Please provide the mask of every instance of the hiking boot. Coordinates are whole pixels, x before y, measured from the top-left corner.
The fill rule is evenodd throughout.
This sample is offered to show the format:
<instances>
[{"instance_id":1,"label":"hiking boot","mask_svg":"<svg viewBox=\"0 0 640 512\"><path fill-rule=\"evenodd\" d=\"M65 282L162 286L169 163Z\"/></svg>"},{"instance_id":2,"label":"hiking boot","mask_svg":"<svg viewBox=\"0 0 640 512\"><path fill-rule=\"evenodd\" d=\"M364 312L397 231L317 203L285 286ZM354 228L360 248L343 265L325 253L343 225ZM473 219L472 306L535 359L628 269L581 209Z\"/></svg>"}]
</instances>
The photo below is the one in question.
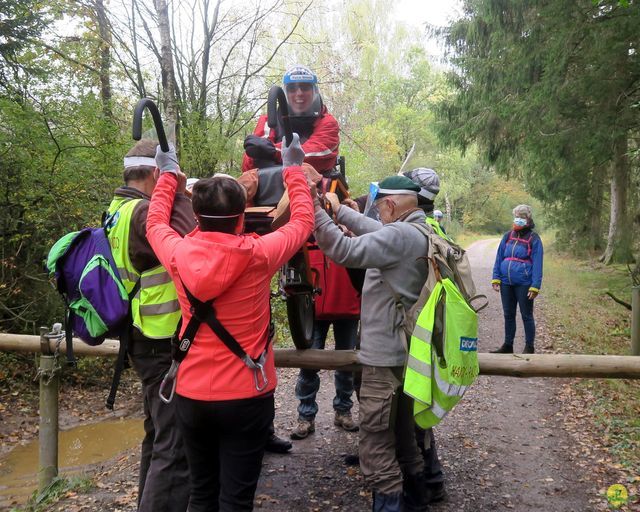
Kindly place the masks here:
<instances>
[{"instance_id":1,"label":"hiking boot","mask_svg":"<svg viewBox=\"0 0 640 512\"><path fill-rule=\"evenodd\" d=\"M429 495L429 502L434 503L442 501L446 498L447 494L445 489L444 482L440 482L433 484L427 484L427 488Z\"/></svg>"},{"instance_id":2,"label":"hiking boot","mask_svg":"<svg viewBox=\"0 0 640 512\"><path fill-rule=\"evenodd\" d=\"M269 437L265 446L265 451L273 453L284 454L289 452L292 448L292 443L286 440L281 438L274 434L271 434Z\"/></svg>"},{"instance_id":3,"label":"hiking boot","mask_svg":"<svg viewBox=\"0 0 640 512\"><path fill-rule=\"evenodd\" d=\"M340 427L346 431L350 432L354 432L359 430L359 426L355 423L352 417L350 412L342 413L336 412L334 419L334 425Z\"/></svg>"},{"instance_id":4,"label":"hiking boot","mask_svg":"<svg viewBox=\"0 0 640 512\"><path fill-rule=\"evenodd\" d=\"M532 345L527 344L524 349L523 352L523 354L533 354L535 353L534 346Z\"/></svg>"},{"instance_id":5,"label":"hiking boot","mask_svg":"<svg viewBox=\"0 0 640 512\"><path fill-rule=\"evenodd\" d=\"M418 473L413 475L407 475L403 477L403 490L404 512L427 512L428 508L428 504L432 501L430 491L425 482L422 473Z\"/></svg>"},{"instance_id":6,"label":"hiking boot","mask_svg":"<svg viewBox=\"0 0 640 512\"><path fill-rule=\"evenodd\" d=\"M297 440L301 440L306 438L315 431L314 420L309 420L299 419L296 427L290 435L291 439Z\"/></svg>"},{"instance_id":7,"label":"hiking boot","mask_svg":"<svg viewBox=\"0 0 640 512\"><path fill-rule=\"evenodd\" d=\"M513 345L511 345L503 344L501 347L496 350L490 351L490 353L507 354L513 354Z\"/></svg>"},{"instance_id":8,"label":"hiking boot","mask_svg":"<svg viewBox=\"0 0 640 512\"><path fill-rule=\"evenodd\" d=\"M344 456L344 461L345 465L350 466L358 466L360 463L360 459L358 454L348 454Z\"/></svg>"}]
</instances>

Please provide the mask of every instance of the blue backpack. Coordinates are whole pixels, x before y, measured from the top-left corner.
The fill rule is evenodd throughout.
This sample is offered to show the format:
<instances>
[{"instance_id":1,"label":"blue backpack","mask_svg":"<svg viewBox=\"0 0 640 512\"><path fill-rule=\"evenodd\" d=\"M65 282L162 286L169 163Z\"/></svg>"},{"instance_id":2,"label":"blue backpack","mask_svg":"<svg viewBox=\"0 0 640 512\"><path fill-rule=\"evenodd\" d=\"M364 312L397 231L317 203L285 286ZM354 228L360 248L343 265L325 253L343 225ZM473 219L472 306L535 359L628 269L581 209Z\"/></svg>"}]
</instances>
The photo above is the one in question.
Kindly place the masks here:
<instances>
[{"instance_id":1,"label":"blue backpack","mask_svg":"<svg viewBox=\"0 0 640 512\"><path fill-rule=\"evenodd\" d=\"M112 409L121 372L125 364L131 319L130 308L130 300L137 292L141 283L137 282L132 292L128 294L119 276L118 270L113 258L108 237L108 229L117 211L103 221L103 227L95 228L87 228L66 234L55 243L49 252L46 264L49 275L55 280L55 287L62 296L66 306L65 329L68 364L75 365L72 340L74 334L86 343L93 346L103 343L107 337L120 337L120 347L110 394L107 400L107 407Z\"/></svg>"}]
</instances>

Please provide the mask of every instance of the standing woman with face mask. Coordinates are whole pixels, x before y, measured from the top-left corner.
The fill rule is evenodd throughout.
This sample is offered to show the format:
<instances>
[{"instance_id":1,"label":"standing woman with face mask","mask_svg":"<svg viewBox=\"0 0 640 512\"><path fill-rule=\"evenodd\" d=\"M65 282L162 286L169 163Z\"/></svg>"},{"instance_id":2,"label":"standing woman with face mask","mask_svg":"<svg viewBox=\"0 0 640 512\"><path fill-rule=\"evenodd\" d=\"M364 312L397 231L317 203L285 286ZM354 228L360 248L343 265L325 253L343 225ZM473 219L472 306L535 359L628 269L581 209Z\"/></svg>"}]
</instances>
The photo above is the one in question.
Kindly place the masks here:
<instances>
[{"instance_id":1,"label":"standing woman with face mask","mask_svg":"<svg viewBox=\"0 0 640 512\"><path fill-rule=\"evenodd\" d=\"M516 309L519 307L524 326L525 342L524 354L533 354L535 337L534 300L540 291L543 271L543 246L539 235L534 231L535 225L533 220L531 207L527 205L518 205L513 210L514 219L512 229L503 236L497 251L493 272L492 285L494 290L500 293L502 302L505 324L505 335L503 345L492 353L513 353L513 347L516 330Z\"/></svg>"}]
</instances>

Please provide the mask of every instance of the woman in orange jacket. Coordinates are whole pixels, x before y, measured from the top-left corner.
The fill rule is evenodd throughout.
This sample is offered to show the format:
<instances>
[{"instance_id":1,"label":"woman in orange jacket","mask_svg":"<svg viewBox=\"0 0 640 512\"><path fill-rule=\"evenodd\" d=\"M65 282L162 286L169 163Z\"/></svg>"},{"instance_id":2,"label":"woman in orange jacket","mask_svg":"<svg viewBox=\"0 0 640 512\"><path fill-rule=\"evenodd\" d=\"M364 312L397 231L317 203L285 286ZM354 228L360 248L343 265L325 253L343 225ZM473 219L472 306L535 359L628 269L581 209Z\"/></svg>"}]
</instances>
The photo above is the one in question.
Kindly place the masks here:
<instances>
[{"instance_id":1,"label":"woman in orange jacket","mask_svg":"<svg viewBox=\"0 0 640 512\"><path fill-rule=\"evenodd\" d=\"M277 269L295 253L309 236L314 224L313 207L306 178L300 168L304 155L295 136L294 141L283 154L284 180L290 195L291 221L274 232L261 237L243 234L246 191L234 178L218 177L201 180L193 187L193 207L199 227L183 238L170 227L169 221L175 194L185 189L186 177L179 171L175 152L157 152L156 159L161 175L152 197L147 222L147 237L158 258L175 282L183 317L182 334L192 318L190 295L203 302L212 300L216 318L251 360L260 360L262 368L258 371L230 350L207 323L200 325L185 359L178 369L176 393L178 423L183 437L191 475L191 497L189 507L190 512L251 510L269 427L274 415L274 393L276 377L272 347L269 342L270 322L270 280Z\"/></svg>"}]
</instances>

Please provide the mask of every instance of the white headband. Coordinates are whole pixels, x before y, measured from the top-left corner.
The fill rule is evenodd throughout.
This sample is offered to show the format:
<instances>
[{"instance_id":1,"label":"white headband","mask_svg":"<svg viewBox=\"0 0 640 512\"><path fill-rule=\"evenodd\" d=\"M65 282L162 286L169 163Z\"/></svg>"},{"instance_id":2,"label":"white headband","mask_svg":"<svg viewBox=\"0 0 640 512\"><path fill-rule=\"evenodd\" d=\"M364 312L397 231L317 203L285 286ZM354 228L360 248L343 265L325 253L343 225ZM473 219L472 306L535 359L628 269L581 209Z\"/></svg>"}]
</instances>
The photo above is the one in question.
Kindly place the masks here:
<instances>
[{"instance_id":1,"label":"white headband","mask_svg":"<svg viewBox=\"0 0 640 512\"><path fill-rule=\"evenodd\" d=\"M390 195L417 195L417 192L413 190L403 189L385 189L379 188L376 194L377 195L381 194Z\"/></svg>"},{"instance_id":2,"label":"white headband","mask_svg":"<svg viewBox=\"0 0 640 512\"><path fill-rule=\"evenodd\" d=\"M156 163L155 159L151 157L133 156L124 157L123 161L125 170L126 169L131 167L144 166L156 167Z\"/></svg>"},{"instance_id":3,"label":"white headband","mask_svg":"<svg viewBox=\"0 0 640 512\"><path fill-rule=\"evenodd\" d=\"M197 214L199 218L200 217L212 219L217 219L234 218L238 217L242 215L242 213L238 213L240 214L228 215L211 215Z\"/></svg>"}]
</instances>

